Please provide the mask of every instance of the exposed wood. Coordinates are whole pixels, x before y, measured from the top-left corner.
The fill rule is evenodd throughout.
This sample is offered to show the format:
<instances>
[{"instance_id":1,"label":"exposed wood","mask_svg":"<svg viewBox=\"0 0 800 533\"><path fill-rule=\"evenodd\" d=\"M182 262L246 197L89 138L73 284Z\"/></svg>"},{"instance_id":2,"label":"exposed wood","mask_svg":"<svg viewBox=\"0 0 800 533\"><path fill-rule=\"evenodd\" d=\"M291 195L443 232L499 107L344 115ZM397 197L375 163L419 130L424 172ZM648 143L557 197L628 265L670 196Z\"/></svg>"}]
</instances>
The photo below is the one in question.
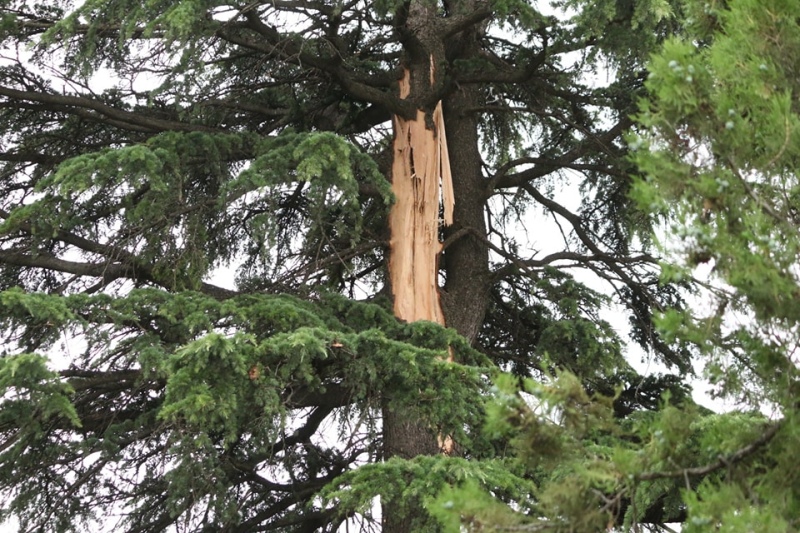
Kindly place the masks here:
<instances>
[{"instance_id":1,"label":"exposed wood","mask_svg":"<svg viewBox=\"0 0 800 533\"><path fill-rule=\"evenodd\" d=\"M445 321L439 298L438 281L438 256L442 249L439 234L440 223L452 224L454 202L449 159L442 111L440 102L434 110L429 129L424 111L418 109L416 119L408 120L398 116L394 117L395 134L392 173L392 187L396 199L389 216L391 232L389 267L390 282L394 296L394 312L397 317L407 321L427 320L444 325ZM407 99L410 91L410 72L406 69L400 84L400 96ZM444 219L439 220L440 207L443 207Z\"/></svg>"},{"instance_id":2,"label":"exposed wood","mask_svg":"<svg viewBox=\"0 0 800 533\"><path fill-rule=\"evenodd\" d=\"M391 234L388 270L394 298L394 312L397 317L410 322L425 320L445 325L438 287L438 259L443 247L439 237L440 224L450 225L453 221L454 199L451 172L441 102L438 102L428 122L424 111L418 110L413 121L394 115L395 136L393 148L392 185L396 201L389 215ZM407 99L411 89L410 71L406 69L400 83L400 98ZM449 436L438 436L438 447L443 453L452 454L454 443ZM433 86L435 75L434 59L430 59L430 81ZM449 362L453 359L451 351L448 355ZM440 210L444 216L440 220Z\"/></svg>"}]
</instances>

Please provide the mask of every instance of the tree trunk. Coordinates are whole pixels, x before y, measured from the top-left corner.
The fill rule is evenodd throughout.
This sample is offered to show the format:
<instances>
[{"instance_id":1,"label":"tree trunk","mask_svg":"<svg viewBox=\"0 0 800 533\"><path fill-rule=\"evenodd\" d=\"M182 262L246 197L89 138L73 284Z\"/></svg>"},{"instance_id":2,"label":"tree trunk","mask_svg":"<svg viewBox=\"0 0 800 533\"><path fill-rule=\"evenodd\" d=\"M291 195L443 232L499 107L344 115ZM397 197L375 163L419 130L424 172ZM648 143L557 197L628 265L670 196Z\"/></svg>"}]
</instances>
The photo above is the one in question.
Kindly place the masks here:
<instances>
[{"instance_id":1,"label":"tree trunk","mask_svg":"<svg viewBox=\"0 0 800 533\"><path fill-rule=\"evenodd\" d=\"M395 133L392 172L393 191L396 198L389 217L391 233L388 269L396 316L406 321L427 320L452 327L471 340L475 339L485 313L488 291L488 250L482 240L469 233L454 242L445 253L446 291L440 295L439 285L440 225L453 225L453 230L466 229L479 235L486 235L484 215L485 194L475 115L462 111L474 106L479 96L471 86L458 89L426 112L419 109L414 118L394 117ZM416 38L409 44L409 63L400 82L400 96L421 102L443 83L435 70L445 68L445 48L434 22L437 16L430 6L421 2L412 2L406 26ZM392 411L385 406L383 410L384 453L386 458L396 456L406 458L452 451L452 442L448 437L437 436L432 429L402 413ZM422 502L407 502L409 507L400 507L399 502L383 501L383 533L410 533L418 530L426 521ZM463 40L477 46L475 35L459 35L453 42ZM450 120L456 129L450 134Z\"/></svg>"},{"instance_id":2,"label":"tree trunk","mask_svg":"<svg viewBox=\"0 0 800 533\"><path fill-rule=\"evenodd\" d=\"M485 214L486 194L486 181L483 177L476 115L467 111L479 106L479 94L474 86L463 86L444 100L444 117L448 130L455 205L453 224L445 229L445 238L457 232L466 231L445 249L442 256L445 278L442 294L442 304L447 324L474 343L483 321L488 304L490 284L489 257L488 248L485 241L487 233Z\"/></svg>"},{"instance_id":3,"label":"tree trunk","mask_svg":"<svg viewBox=\"0 0 800 533\"><path fill-rule=\"evenodd\" d=\"M442 247L439 239L440 207L443 207L445 225L453 222L453 198L450 168L441 104L437 104L430 118L420 109L412 121L398 116L394 117L395 136L393 150L392 185L395 198L389 217L391 235L388 269L394 300L394 312L397 317L408 322L424 320L445 324L438 288L438 257ZM410 459L419 455L432 455L443 449L448 452L453 448L449 438L440 438L425 424L385 405L383 411L384 454L386 458L396 456ZM383 529L385 533L411 532L421 526L424 511L418 502L412 502L411 508L401 508L398 502L384 502ZM406 69L400 83L400 97L408 98L411 88L410 71ZM430 76L432 85L436 69L431 58Z\"/></svg>"}]
</instances>

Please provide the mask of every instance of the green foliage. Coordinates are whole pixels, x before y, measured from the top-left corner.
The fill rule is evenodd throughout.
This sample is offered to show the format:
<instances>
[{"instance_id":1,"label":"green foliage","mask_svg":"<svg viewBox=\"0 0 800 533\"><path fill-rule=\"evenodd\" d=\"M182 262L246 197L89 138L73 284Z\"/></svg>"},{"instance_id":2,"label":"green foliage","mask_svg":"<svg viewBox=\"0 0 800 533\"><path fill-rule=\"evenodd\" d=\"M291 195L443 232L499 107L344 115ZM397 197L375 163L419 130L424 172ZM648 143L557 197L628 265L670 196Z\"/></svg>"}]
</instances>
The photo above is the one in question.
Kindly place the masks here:
<instances>
[{"instance_id":1,"label":"green foliage","mask_svg":"<svg viewBox=\"0 0 800 533\"><path fill-rule=\"evenodd\" d=\"M718 13L721 24L732 29L724 34L716 34L710 47L697 47L689 43L672 42L653 63L649 84L658 107L643 107L640 121L652 129L653 139L637 151L637 160L648 176L659 176L657 181L643 181L636 190L641 202L652 205L656 193L677 201L675 231L686 238L687 269L698 262L713 260L716 274L736 290L731 302L735 310L745 310L755 318L758 328L791 329L800 316L795 306L796 282L792 270L798 252L796 240L785 238L796 230L791 192L797 185L788 169L797 154L792 132L797 128L797 113L792 109L789 82L792 78L791 51L795 38L784 28L791 15L782 6L742 3ZM711 335L714 346L727 341L744 349L763 377L783 366L778 357L770 356L770 344L759 341L761 334L747 326L720 333L721 320L706 319L704 328L691 333L692 325L676 316L662 321L663 330L672 332L680 321L687 325L682 335L699 344ZM769 44L774 38L782 40L780 52Z\"/></svg>"},{"instance_id":2,"label":"green foliage","mask_svg":"<svg viewBox=\"0 0 800 533\"><path fill-rule=\"evenodd\" d=\"M2 292L3 302L19 309L14 317L8 314L10 324L29 329L28 317L48 318L47 328L58 330L68 327L84 328L95 352L102 353L110 349L128 360L124 368L139 368L130 374L145 395L164 389L163 397L156 402L145 400L146 410L132 419L102 422L103 432L96 437L62 444L69 452L83 455L100 454L97 466L114 463L116 476L141 470L166 473L164 480L147 475L134 485L143 492L142 509L128 516L132 523L146 516L148 505L161 499L160 494L145 495L165 481L170 488L162 503L177 515L191 508L195 500L208 498L218 524L239 521L226 490L237 465L260 460L280 443L290 419L290 405L327 392L328 387L344 389L356 401L347 416L374 417L374 406L390 386L392 390L392 408L411 411L421 420L469 445L468 429L480 424L480 414L469 399L481 394L485 386L485 360L451 331L427 323L401 324L376 305L356 303L338 296L327 296L314 303L284 296L250 295L222 302L196 293L168 293L144 288L121 298L29 295L17 290ZM3 427L22 420L26 434L17 436L15 445L5 452L4 463L16 465L3 473L3 486L10 491L34 470L46 468L47 447L40 446L71 425L95 432L98 422L83 410L83 422L75 409L84 409L93 375L48 371L44 357L25 353L0 359L0 385L16 394L3 402ZM148 432L152 443L162 443L164 455L146 457L127 455L124 443L140 432ZM157 348L130 334L137 330L157 331L170 343ZM98 488L99 478L74 495L76 506ZM26 506L32 495L25 488L10 504L13 508ZM449 345L468 366L443 362ZM95 326L84 317L109 324L104 336L89 330ZM344 324L357 321L357 330ZM476 476L483 467L472 465ZM235 328L233 335L222 332Z\"/></svg>"},{"instance_id":3,"label":"green foliage","mask_svg":"<svg viewBox=\"0 0 800 533\"><path fill-rule=\"evenodd\" d=\"M0 359L0 385L3 395L9 397L2 416L8 420L20 421L24 431L34 438L42 432L41 424L52 418L62 418L72 425L80 427L81 423L75 410L68 398L73 391L69 385L60 381L56 373L47 368L47 359L36 354L19 354Z\"/></svg>"},{"instance_id":4,"label":"green foliage","mask_svg":"<svg viewBox=\"0 0 800 533\"><path fill-rule=\"evenodd\" d=\"M328 133L282 135L274 139L258 139L253 136L168 132L128 147L102 150L67 159L48 177L38 182L37 189L46 192L37 200L18 209L0 225L0 233L9 235L28 227L41 244L62 232L72 232L91 239L100 239L112 227L123 225L127 240L138 247L137 260L146 265L152 276L178 288L196 289L211 267L206 250L217 250L216 263L231 259L245 247L260 250L262 262L278 261L269 251L289 247L293 238L281 233L286 221L274 215L286 198L281 193L286 186L310 184L305 191L306 239L301 248L316 249L318 240L334 234L346 235L352 247L361 239L362 216L355 173L382 195L385 208L391 200L390 186L376 170L374 162L351 148L344 140ZM254 150L256 155L249 167L231 180L232 167L227 162L245 150ZM231 241L231 228L243 224L248 238ZM261 212L244 218L228 211L233 204L239 212ZM217 196L196 206L196 201L210 192ZM198 183L189 178L202 168L202 181Z\"/></svg>"},{"instance_id":5,"label":"green foliage","mask_svg":"<svg viewBox=\"0 0 800 533\"><path fill-rule=\"evenodd\" d=\"M459 458L440 456L436 457L419 457L409 461L394 458L379 464L368 465L342 477L335 484L325 488L324 496L335 503L337 509L342 513L369 509L375 495L394 501L413 501L422 499L433 516L444 523L444 531L458 531L459 520L453 518L478 506L478 502L470 499L469 494L475 494L484 499L484 506L498 506L485 496L487 490L517 502L524 501L530 489L530 483L514 473L513 466L503 461L486 461L478 463ZM420 520L415 527L415 531L429 531L440 530L431 523L426 523ZM404 515L409 510L400 510Z\"/></svg>"},{"instance_id":6,"label":"green foliage","mask_svg":"<svg viewBox=\"0 0 800 533\"><path fill-rule=\"evenodd\" d=\"M656 47L661 39L680 30L683 19L682 15L683 3L667 0L646 0L642 1L622 0L564 0L560 2L565 8L577 10L575 34L581 38L595 41L599 51L603 51L619 66L627 67L633 64L640 64L647 59L646 52Z\"/></svg>"},{"instance_id":7,"label":"green foliage","mask_svg":"<svg viewBox=\"0 0 800 533\"><path fill-rule=\"evenodd\" d=\"M743 409L758 410L780 420L780 425L765 431L761 416L745 412L694 420L693 426L698 430L696 459L713 464L712 448L734 457L738 450L748 450L722 475L711 475L698 485L687 485L681 493L687 509L686 531L789 531L798 522L797 481L787 465L783 439L796 432L797 363L795 353L798 323L796 258L798 254L797 223L795 204L798 114L793 95L797 93L797 59L800 55L800 33L797 29L798 6L793 2L740 0L724 3L686 3L693 21L689 38L667 42L662 52L652 58L647 86L653 98L642 103L638 118L642 131L629 139L636 162L646 177L634 186L638 202L668 220L670 236L662 243L676 260L664 273L669 279L688 279L698 263L712 264L707 304L692 311L666 311L657 322L665 337L698 347L717 396L735 399Z\"/></svg>"}]
</instances>

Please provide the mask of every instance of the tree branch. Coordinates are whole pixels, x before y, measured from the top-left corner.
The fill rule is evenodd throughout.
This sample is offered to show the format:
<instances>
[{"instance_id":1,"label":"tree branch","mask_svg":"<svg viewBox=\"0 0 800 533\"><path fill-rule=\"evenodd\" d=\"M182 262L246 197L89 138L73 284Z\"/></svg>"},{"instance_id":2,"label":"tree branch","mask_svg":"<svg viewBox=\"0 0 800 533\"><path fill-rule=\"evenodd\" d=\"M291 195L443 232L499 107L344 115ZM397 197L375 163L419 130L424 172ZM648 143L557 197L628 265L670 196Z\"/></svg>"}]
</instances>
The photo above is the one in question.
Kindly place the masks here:
<instances>
[{"instance_id":1,"label":"tree branch","mask_svg":"<svg viewBox=\"0 0 800 533\"><path fill-rule=\"evenodd\" d=\"M646 472L635 476L637 480L646 481L661 479L678 478L682 478L707 475L715 471L741 461L754 454L773 439L783 424L780 421L767 427L766 431L757 439L746 446L726 456L720 456L718 460L712 463L702 466L671 471L666 471Z\"/></svg>"},{"instance_id":2,"label":"tree branch","mask_svg":"<svg viewBox=\"0 0 800 533\"><path fill-rule=\"evenodd\" d=\"M6 87L0 85L0 95L14 101L22 101L37 102L53 106L57 110L77 115L80 110L92 110L106 118L115 121L118 126L123 124L156 132L164 131L203 132L219 132L224 130L180 122L148 117L139 113L124 111L89 98L79 96L63 95L31 91L23 91Z\"/></svg>"},{"instance_id":3,"label":"tree branch","mask_svg":"<svg viewBox=\"0 0 800 533\"><path fill-rule=\"evenodd\" d=\"M441 31L442 38L446 39L475 25L491 17L494 11L485 2L481 7L466 15L461 15L448 18L442 26Z\"/></svg>"},{"instance_id":4,"label":"tree branch","mask_svg":"<svg viewBox=\"0 0 800 533\"><path fill-rule=\"evenodd\" d=\"M508 188L519 187L526 183L549 174L555 170L564 167L577 166L575 161L589 153L593 147L598 147L603 151L608 152L610 144L622 134L632 123L631 118L625 117L603 134L597 135L587 132L587 138L571 150L557 159L529 158L538 160L538 165L515 174L506 174L514 166L526 163L524 159L513 161L501 167L498 171L489 181L487 195L493 194L494 190ZM610 172L606 167L603 172Z\"/></svg>"},{"instance_id":5,"label":"tree branch","mask_svg":"<svg viewBox=\"0 0 800 533\"><path fill-rule=\"evenodd\" d=\"M276 55L288 63L305 67L309 66L331 75L335 78L344 91L356 99L380 105L395 114L412 118L416 112L414 105L409 101L401 99L390 92L379 90L375 86L388 86L385 82L369 84L357 80L357 74L349 72L342 67L342 58L321 57L304 51L309 47L297 43L287 38L274 28L264 23L253 9L244 13L247 21L243 27L256 32L263 37L266 41L255 41L233 33L227 28L222 28L217 32L220 37L234 44L272 55Z\"/></svg>"},{"instance_id":6,"label":"tree branch","mask_svg":"<svg viewBox=\"0 0 800 533\"><path fill-rule=\"evenodd\" d=\"M99 277L107 284L121 277L137 277L133 266L120 263L107 262L101 263L84 263L64 260L48 253L39 253L35 256L11 251L0 250L0 262L10 265L45 269L82 276Z\"/></svg>"},{"instance_id":7,"label":"tree branch","mask_svg":"<svg viewBox=\"0 0 800 533\"><path fill-rule=\"evenodd\" d=\"M36 268L47 268L77 275L97 277L111 281L123 277L137 281L153 283L167 290L174 290L171 284L161 281L154 274L151 266L142 264L129 252L119 248L98 243L59 229L54 238L77 247L82 250L100 255L109 259L102 263L80 263L64 260L49 254L43 254L32 256L13 251L0 251L0 262L17 266L24 266ZM200 292L221 300L236 296L238 292L207 283L202 281L199 288ZM29 234L33 234L31 226L23 223L18 226L19 231ZM0 218L7 219L10 214L6 211L0 208Z\"/></svg>"}]
</instances>

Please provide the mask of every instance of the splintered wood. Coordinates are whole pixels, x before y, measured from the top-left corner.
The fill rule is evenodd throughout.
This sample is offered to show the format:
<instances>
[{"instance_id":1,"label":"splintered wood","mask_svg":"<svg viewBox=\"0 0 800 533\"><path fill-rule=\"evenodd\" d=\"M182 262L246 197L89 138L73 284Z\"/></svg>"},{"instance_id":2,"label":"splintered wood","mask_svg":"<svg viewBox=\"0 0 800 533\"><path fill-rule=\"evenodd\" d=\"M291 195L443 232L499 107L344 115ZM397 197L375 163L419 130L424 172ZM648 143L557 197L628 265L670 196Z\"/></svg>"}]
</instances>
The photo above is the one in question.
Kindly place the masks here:
<instances>
[{"instance_id":1,"label":"splintered wood","mask_svg":"<svg viewBox=\"0 0 800 533\"><path fill-rule=\"evenodd\" d=\"M454 201L442 109L438 103L432 117L432 129L427 128L424 111L418 111L414 121L394 116L395 135L392 174L392 185L396 200L389 215L391 232L389 267L390 280L394 295L394 311L396 316L407 321L428 320L444 325L444 318L439 299L438 284L438 256L442 248L439 238L440 206L443 205L444 225L452 224ZM400 96L405 99L410 93L409 73L407 69L400 83Z\"/></svg>"},{"instance_id":2,"label":"splintered wood","mask_svg":"<svg viewBox=\"0 0 800 533\"><path fill-rule=\"evenodd\" d=\"M414 120L394 116L395 135L392 174L392 187L396 199L389 216L391 235L390 242L389 275L394 297L394 315L409 322L425 320L445 325L438 287L438 257L443 248L439 238L440 222L450 226L453 220L454 196L441 102L435 108L428 125L423 111L418 110ZM410 92L410 72L406 69L400 84L400 98L407 98ZM439 446L443 453L451 454L455 445L450 437L439 435ZM434 65L431 57L431 84L434 77ZM450 349L447 360L452 361L453 355ZM441 209L443 220L439 218Z\"/></svg>"}]
</instances>

